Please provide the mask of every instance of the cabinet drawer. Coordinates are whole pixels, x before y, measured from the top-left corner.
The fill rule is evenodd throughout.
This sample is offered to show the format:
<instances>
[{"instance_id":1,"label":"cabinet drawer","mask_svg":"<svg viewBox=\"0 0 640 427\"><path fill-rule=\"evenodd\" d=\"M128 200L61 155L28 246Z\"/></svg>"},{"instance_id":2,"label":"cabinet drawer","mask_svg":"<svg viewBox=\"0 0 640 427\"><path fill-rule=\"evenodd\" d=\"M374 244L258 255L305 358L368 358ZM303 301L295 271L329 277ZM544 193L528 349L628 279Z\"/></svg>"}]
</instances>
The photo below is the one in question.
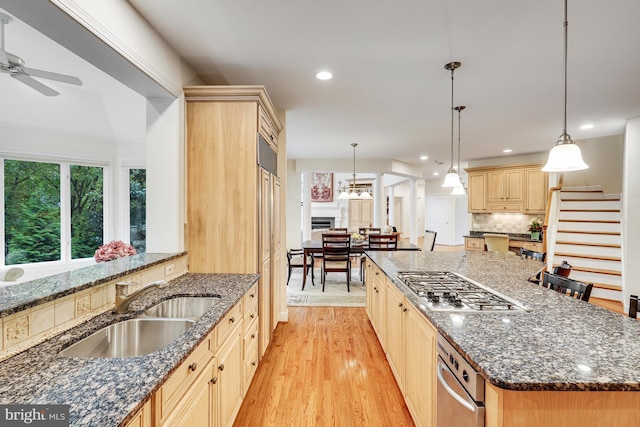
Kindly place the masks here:
<instances>
[{"instance_id":1,"label":"cabinet drawer","mask_svg":"<svg viewBox=\"0 0 640 427\"><path fill-rule=\"evenodd\" d=\"M484 239L476 238L465 238L465 250L476 251L484 251L485 244Z\"/></svg>"},{"instance_id":2,"label":"cabinet drawer","mask_svg":"<svg viewBox=\"0 0 640 427\"><path fill-rule=\"evenodd\" d=\"M259 326L257 321L254 321L250 326L246 332L244 336L243 345L243 355L246 357L250 353L250 349L255 345L257 349L258 342Z\"/></svg>"},{"instance_id":3,"label":"cabinet drawer","mask_svg":"<svg viewBox=\"0 0 640 427\"><path fill-rule=\"evenodd\" d=\"M257 369L258 365L258 343L256 339L253 346L249 348L249 352L244 359L243 366L243 376L244 392L246 392Z\"/></svg>"},{"instance_id":4,"label":"cabinet drawer","mask_svg":"<svg viewBox=\"0 0 640 427\"><path fill-rule=\"evenodd\" d=\"M259 108L259 121L258 126L259 132L262 136L273 149L277 154L278 146L277 136L271 121L271 120L266 112L261 108Z\"/></svg>"},{"instance_id":5,"label":"cabinet drawer","mask_svg":"<svg viewBox=\"0 0 640 427\"><path fill-rule=\"evenodd\" d=\"M196 348L180 366L172 373L170 377L161 387L156 395L156 402L157 410L161 419L165 419L180 401L187 390L204 370L208 363L213 357L213 353L211 347L212 333L203 341Z\"/></svg>"},{"instance_id":6,"label":"cabinet drawer","mask_svg":"<svg viewBox=\"0 0 640 427\"><path fill-rule=\"evenodd\" d=\"M531 250L538 252L543 252L543 244L541 243L530 243L528 242L523 244L524 249Z\"/></svg>"},{"instance_id":7,"label":"cabinet drawer","mask_svg":"<svg viewBox=\"0 0 640 427\"><path fill-rule=\"evenodd\" d=\"M245 335L247 333L252 326L252 324L256 322L258 318L258 306L259 305L255 304L251 307L249 312L245 312L243 320L243 325Z\"/></svg>"},{"instance_id":8,"label":"cabinet drawer","mask_svg":"<svg viewBox=\"0 0 640 427\"><path fill-rule=\"evenodd\" d=\"M242 320L242 315L241 304L236 304L224 317L216 327L217 332L216 349L221 345L222 345L231 332L234 330L237 325L241 324Z\"/></svg>"},{"instance_id":9,"label":"cabinet drawer","mask_svg":"<svg viewBox=\"0 0 640 427\"><path fill-rule=\"evenodd\" d=\"M244 312L244 318L247 319L249 315L255 307L257 307L258 298L258 294L257 283L256 283L247 291L243 298Z\"/></svg>"},{"instance_id":10,"label":"cabinet drawer","mask_svg":"<svg viewBox=\"0 0 640 427\"><path fill-rule=\"evenodd\" d=\"M524 211L524 204L517 202L512 203L492 203L488 205L488 210L493 213L506 212L514 212L516 213Z\"/></svg>"}]
</instances>

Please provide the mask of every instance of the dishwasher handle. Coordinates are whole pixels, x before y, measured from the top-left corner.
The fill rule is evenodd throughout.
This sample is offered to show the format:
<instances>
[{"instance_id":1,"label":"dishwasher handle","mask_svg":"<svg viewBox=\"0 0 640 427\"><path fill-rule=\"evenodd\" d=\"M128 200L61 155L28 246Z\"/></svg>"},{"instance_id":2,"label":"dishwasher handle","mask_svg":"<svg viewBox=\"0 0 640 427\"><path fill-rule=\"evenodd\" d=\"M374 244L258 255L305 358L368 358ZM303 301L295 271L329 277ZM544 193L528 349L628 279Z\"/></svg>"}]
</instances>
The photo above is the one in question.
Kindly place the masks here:
<instances>
[{"instance_id":1,"label":"dishwasher handle","mask_svg":"<svg viewBox=\"0 0 640 427\"><path fill-rule=\"evenodd\" d=\"M462 396L454 391L443 376L443 371L450 375L456 381L457 381L449 371L449 368L445 365L439 360L437 362L437 378L440 383L450 396L454 398L458 403L471 412L475 413L477 408L473 400L467 396Z\"/></svg>"}]
</instances>

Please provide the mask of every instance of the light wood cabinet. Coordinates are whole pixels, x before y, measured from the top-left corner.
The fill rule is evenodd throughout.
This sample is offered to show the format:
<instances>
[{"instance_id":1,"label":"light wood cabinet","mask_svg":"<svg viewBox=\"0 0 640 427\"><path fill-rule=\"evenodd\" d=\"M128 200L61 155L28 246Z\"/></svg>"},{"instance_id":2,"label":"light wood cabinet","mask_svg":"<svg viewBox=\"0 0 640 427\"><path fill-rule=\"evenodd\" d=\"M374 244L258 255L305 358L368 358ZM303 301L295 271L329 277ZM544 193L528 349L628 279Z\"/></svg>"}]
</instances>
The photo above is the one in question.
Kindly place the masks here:
<instances>
[{"instance_id":1,"label":"light wood cabinet","mask_svg":"<svg viewBox=\"0 0 640 427\"><path fill-rule=\"evenodd\" d=\"M485 242L484 238L465 237L465 250L468 251L484 251L485 249Z\"/></svg>"},{"instance_id":2,"label":"light wood cabinet","mask_svg":"<svg viewBox=\"0 0 640 427\"><path fill-rule=\"evenodd\" d=\"M502 167L493 167L471 168L466 170L469 177L469 212L476 213L544 213L546 208L547 174L541 171L541 165L535 165L527 164Z\"/></svg>"},{"instance_id":3,"label":"light wood cabinet","mask_svg":"<svg viewBox=\"0 0 640 427\"><path fill-rule=\"evenodd\" d=\"M486 194L487 180L487 176L486 172L478 172L476 173L468 173L468 211L474 213L483 213L487 212L487 199Z\"/></svg>"},{"instance_id":4,"label":"light wood cabinet","mask_svg":"<svg viewBox=\"0 0 640 427\"><path fill-rule=\"evenodd\" d=\"M542 171L538 168L527 168L525 171L525 186L526 190L525 209L525 213L530 214L545 214L547 201L548 189L548 174Z\"/></svg>"},{"instance_id":5,"label":"light wood cabinet","mask_svg":"<svg viewBox=\"0 0 640 427\"><path fill-rule=\"evenodd\" d=\"M134 416L126 425L125 427L152 427L153 423L152 419L153 415L151 405L151 399L144 404L144 405Z\"/></svg>"},{"instance_id":6,"label":"light wood cabinet","mask_svg":"<svg viewBox=\"0 0 640 427\"><path fill-rule=\"evenodd\" d=\"M385 305L386 297L386 287L387 283L381 270L372 262L367 258L365 272L365 280L367 296L367 312L373 327L377 335L379 340L383 347L386 340L385 336L386 328L385 330L386 318L385 313L386 309Z\"/></svg>"},{"instance_id":7,"label":"light wood cabinet","mask_svg":"<svg viewBox=\"0 0 640 427\"><path fill-rule=\"evenodd\" d=\"M405 333L405 383L404 392L407 405L417 426L435 426L436 396L435 392L436 386L435 374L436 370L436 330L412 304L405 302L405 317L404 321Z\"/></svg>"},{"instance_id":8,"label":"light wood cabinet","mask_svg":"<svg viewBox=\"0 0 640 427\"><path fill-rule=\"evenodd\" d=\"M386 314L386 329L391 332L387 334L385 349L389 363L400 389L404 392L405 360L405 353L404 314L404 297L396 287L392 285L387 287L386 294Z\"/></svg>"},{"instance_id":9,"label":"light wood cabinet","mask_svg":"<svg viewBox=\"0 0 640 427\"><path fill-rule=\"evenodd\" d=\"M414 420L417 426L432 427L435 421L435 388L436 330L418 310L404 296L394 285L388 284L386 292L386 329L394 332L387 335L385 349L389 363Z\"/></svg>"},{"instance_id":10,"label":"light wood cabinet","mask_svg":"<svg viewBox=\"0 0 640 427\"><path fill-rule=\"evenodd\" d=\"M371 226L373 222L373 200L370 199L366 200L349 200L349 222L348 229L356 231L360 228L367 228Z\"/></svg>"},{"instance_id":11,"label":"light wood cabinet","mask_svg":"<svg viewBox=\"0 0 640 427\"><path fill-rule=\"evenodd\" d=\"M216 353L217 363L217 386L218 400L217 405L218 421L217 425L221 427L227 427L232 425L236 415L241 405L244 394L244 386L242 373L243 367L242 352L241 329L240 324L232 332L224 344L220 347Z\"/></svg>"},{"instance_id":12,"label":"light wood cabinet","mask_svg":"<svg viewBox=\"0 0 640 427\"><path fill-rule=\"evenodd\" d=\"M260 273L259 293L260 297L260 354L263 354L269 344L279 302L271 299L278 294L273 288L283 287L280 272L285 268L282 256L274 256L276 250L281 249L282 231L276 221L280 222L280 183L274 175L261 168L258 163L273 170L279 162L277 138L282 129L282 124L263 86L192 86L184 88L187 120L187 249L189 253L189 271L196 273ZM278 274L272 278L271 272Z\"/></svg>"}]
</instances>

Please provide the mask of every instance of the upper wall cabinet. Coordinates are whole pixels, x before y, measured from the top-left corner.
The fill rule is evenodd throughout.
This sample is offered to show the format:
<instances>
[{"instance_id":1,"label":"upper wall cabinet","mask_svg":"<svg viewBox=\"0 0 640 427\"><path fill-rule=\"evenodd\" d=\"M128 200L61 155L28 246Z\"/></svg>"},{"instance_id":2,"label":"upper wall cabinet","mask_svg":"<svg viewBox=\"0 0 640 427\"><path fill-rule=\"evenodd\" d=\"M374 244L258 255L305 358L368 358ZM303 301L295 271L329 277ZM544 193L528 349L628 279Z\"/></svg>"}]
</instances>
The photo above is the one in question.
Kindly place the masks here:
<instances>
[{"instance_id":1,"label":"upper wall cabinet","mask_svg":"<svg viewBox=\"0 0 640 427\"><path fill-rule=\"evenodd\" d=\"M546 208L547 186L547 174L541 171L541 165L526 164L502 167L494 167L472 168L466 170L469 177L469 213L520 213L533 214L544 213Z\"/></svg>"}]
</instances>

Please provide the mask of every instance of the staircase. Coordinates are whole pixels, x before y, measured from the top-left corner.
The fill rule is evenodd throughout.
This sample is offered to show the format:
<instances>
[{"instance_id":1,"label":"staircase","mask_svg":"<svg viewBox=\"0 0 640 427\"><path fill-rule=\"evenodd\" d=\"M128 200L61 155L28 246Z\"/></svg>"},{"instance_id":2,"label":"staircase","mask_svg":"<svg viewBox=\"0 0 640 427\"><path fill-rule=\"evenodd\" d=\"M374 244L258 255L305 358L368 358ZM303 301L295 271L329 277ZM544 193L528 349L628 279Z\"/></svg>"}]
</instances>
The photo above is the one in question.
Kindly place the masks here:
<instances>
[{"instance_id":1,"label":"staircase","mask_svg":"<svg viewBox=\"0 0 640 427\"><path fill-rule=\"evenodd\" d=\"M564 260L573 266L570 278L587 283L593 283L592 297L615 301L622 301L621 230L620 220L621 216L620 195L605 195L599 186L565 187L561 190L553 265L558 265Z\"/></svg>"}]
</instances>

